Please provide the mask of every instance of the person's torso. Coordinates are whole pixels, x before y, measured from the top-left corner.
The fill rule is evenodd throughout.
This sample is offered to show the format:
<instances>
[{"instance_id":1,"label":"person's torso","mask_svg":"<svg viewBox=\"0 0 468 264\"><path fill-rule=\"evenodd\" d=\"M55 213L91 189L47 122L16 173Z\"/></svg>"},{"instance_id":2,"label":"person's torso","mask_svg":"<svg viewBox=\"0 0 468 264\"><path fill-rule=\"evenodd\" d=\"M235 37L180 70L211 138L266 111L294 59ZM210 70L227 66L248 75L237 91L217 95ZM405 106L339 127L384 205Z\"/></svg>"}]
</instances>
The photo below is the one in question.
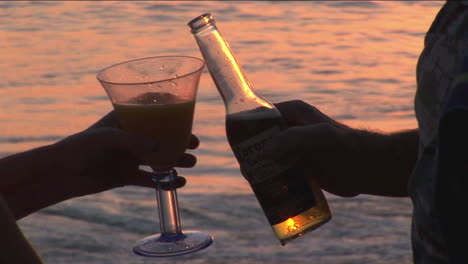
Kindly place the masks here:
<instances>
[{"instance_id":1,"label":"person's torso","mask_svg":"<svg viewBox=\"0 0 468 264\"><path fill-rule=\"evenodd\" d=\"M435 185L437 181L437 146L439 121L444 107L448 99L454 78L457 73L457 68L468 49L468 5L458 2L447 2L439 13L425 38L425 46L418 63L417 72L417 78L418 88L415 99L415 108L419 126L420 147L418 160L409 183L409 192L414 205L412 232L412 244L415 263L448 263L446 246L441 233L440 226L434 204Z\"/></svg>"}]
</instances>

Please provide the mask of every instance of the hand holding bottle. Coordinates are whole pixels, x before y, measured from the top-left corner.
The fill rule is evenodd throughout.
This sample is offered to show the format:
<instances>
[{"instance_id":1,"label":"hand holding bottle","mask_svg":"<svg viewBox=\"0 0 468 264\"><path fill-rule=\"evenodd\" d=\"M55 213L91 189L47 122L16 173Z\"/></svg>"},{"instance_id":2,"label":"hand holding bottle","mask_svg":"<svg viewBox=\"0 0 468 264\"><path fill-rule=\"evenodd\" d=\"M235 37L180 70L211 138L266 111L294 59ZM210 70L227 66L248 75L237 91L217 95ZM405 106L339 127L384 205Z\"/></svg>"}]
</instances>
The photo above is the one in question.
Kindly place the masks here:
<instances>
[{"instance_id":1,"label":"hand holding bottle","mask_svg":"<svg viewBox=\"0 0 468 264\"><path fill-rule=\"evenodd\" d=\"M340 196L349 197L358 195L360 186L355 186L357 183L353 173L359 171L358 152L353 143L355 141L356 131L334 120L320 112L318 109L302 101L296 100L275 104L283 117L288 128L276 135L265 149L265 154L270 157L278 163L293 164L297 164L306 170L305 175L316 178L315 179L323 189L329 192Z\"/></svg>"},{"instance_id":2,"label":"hand holding bottle","mask_svg":"<svg viewBox=\"0 0 468 264\"><path fill-rule=\"evenodd\" d=\"M295 100L275 104L283 117L288 128L276 135L265 148L265 155L279 163L294 164L305 168L307 176L314 178L323 189L333 194L345 197L351 197L361 194L371 194L389 196L407 196L406 186L408 178L411 172L412 162L400 163L402 153L395 151L402 148L417 149L417 132L413 130L389 134L377 133L364 130L354 129L336 121L322 113L316 108L302 101Z\"/></svg>"}]
</instances>

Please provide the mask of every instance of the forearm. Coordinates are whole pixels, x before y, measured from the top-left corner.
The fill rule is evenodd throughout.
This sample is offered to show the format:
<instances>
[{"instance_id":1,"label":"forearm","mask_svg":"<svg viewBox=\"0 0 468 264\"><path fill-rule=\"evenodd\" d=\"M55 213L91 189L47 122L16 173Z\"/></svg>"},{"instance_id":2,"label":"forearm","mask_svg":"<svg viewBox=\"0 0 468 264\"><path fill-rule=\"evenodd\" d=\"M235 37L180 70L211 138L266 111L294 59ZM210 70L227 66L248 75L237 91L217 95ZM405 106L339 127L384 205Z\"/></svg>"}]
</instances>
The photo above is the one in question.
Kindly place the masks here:
<instances>
[{"instance_id":1,"label":"forearm","mask_svg":"<svg viewBox=\"0 0 468 264\"><path fill-rule=\"evenodd\" d=\"M55 173L55 169L57 161L53 158L57 156L54 152L52 145L38 148L6 157L0 160L0 171L1 175L0 188L0 192L4 197L12 213L17 220L47 206L54 204L68 198L63 186L59 186L58 182L50 180L51 176Z\"/></svg>"},{"instance_id":2,"label":"forearm","mask_svg":"<svg viewBox=\"0 0 468 264\"><path fill-rule=\"evenodd\" d=\"M44 175L48 174L54 162L51 158L51 146L44 146L38 148L8 156L4 158L0 159L0 193L7 194L14 191L18 188L23 187L26 185L38 183L43 181Z\"/></svg>"},{"instance_id":3,"label":"forearm","mask_svg":"<svg viewBox=\"0 0 468 264\"><path fill-rule=\"evenodd\" d=\"M49 184L31 184L4 195L5 200L7 203L13 216L18 220L42 209L73 197L72 193L68 191L66 179L64 179L62 183L58 182L54 182Z\"/></svg>"},{"instance_id":4,"label":"forearm","mask_svg":"<svg viewBox=\"0 0 468 264\"><path fill-rule=\"evenodd\" d=\"M363 186L361 193L375 195L401 197L408 196L408 192L407 187L409 178L417 159L419 138L417 130L410 130L389 134L381 134L368 132L361 137L361 144L365 147L361 150L364 158L362 166L367 173L364 173Z\"/></svg>"}]
</instances>

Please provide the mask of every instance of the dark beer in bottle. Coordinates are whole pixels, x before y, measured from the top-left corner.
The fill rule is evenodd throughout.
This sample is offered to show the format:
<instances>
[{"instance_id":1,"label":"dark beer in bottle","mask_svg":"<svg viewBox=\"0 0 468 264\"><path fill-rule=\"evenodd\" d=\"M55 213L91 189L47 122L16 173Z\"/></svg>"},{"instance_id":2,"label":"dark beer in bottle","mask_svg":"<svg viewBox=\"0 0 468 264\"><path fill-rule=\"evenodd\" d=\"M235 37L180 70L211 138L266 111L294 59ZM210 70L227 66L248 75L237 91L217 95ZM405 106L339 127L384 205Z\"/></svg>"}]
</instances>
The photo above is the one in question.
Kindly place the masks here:
<instances>
[{"instance_id":1,"label":"dark beer in bottle","mask_svg":"<svg viewBox=\"0 0 468 264\"><path fill-rule=\"evenodd\" d=\"M287 242L322 225L331 219L331 213L326 200L319 186L308 176L304 174L304 169L297 166L286 166L278 164L263 156L264 147L273 136L281 131L283 126L282 116L273 104L257 94L251 87L241 67L237 62L228 44L219 33L212 15L208 13L195 18L188 23L201 51L214 82L225 104L226 112L226 132L228 141L239 164L242 173L252 188L275 234L283 245Z\"/></svg>"}]
</instances>

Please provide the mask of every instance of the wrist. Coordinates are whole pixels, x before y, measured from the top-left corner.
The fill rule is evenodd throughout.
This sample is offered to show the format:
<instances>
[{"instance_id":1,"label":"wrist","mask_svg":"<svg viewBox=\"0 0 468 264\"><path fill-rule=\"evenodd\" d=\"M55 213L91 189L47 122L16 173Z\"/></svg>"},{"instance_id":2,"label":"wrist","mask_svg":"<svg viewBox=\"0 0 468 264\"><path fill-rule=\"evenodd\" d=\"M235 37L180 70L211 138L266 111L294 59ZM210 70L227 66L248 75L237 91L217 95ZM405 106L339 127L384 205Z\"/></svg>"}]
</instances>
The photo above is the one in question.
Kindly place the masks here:
<instances>
[{"instance_id":1,"label":"wrist","mask_svg":"<svg viewBox=\"0 0 468 264\"><path fill-rule=\"evenodd\" d=\"M412 170L417 158L418 140L418 135L416 130L406 131L387 134L365 131L356 131L356 143L360 159L358 163L361 171L361 178L362 194L369 194L387 196L408 196L407 186Z\"/></svg>"}]
</instances>

